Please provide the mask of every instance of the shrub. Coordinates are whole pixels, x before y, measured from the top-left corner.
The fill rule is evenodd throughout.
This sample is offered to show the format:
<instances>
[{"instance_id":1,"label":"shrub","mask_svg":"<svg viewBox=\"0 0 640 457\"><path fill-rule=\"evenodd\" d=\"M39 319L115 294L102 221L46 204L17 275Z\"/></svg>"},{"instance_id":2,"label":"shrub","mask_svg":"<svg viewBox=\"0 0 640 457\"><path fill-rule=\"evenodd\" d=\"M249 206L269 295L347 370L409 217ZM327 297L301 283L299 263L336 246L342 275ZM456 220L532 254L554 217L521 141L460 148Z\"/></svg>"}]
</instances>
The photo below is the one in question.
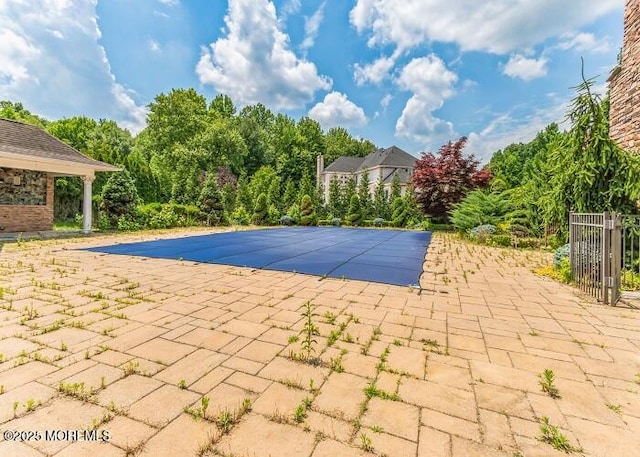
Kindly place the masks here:
<instances>
[{"instance_id":1,"label":"shrub","mask_svg":"<svg viewBox=\"0 0 640 457\"><path fill-rule=\"evenodd\" d=\"M554 253L554 258L553 263L556 268L560 268L561 263L563 259L567 259L569 262L570 246L568 243L556 249Z\"/></svg>"},{"instance_id":2,"label":"shrub","mask_svg":"<svg viewBox=\"0 0 640 457\"><path fill-rule=\"evenodd\" d=\"M209 215L205 214L196 205L185 205L170 203L166 204L156 203L149 203L138 207L137 212L139 217L139 221L142 226L154 229L160 229L178 227L182 227L198 225L204 222L210 222ZM221 213L218 222L224 221L223 213Z\"/></svg>"},{"instance_id":3,"label":"shrub","mask_svg":"<svg viewBox=\"0 0 640 457\"><path fill-rule=\"evenodd\" d=\"M398 197L394 199L392 207L392 222L394 227L403 227L407 225L408 220L409 216L407 206L404 199Z\"/></svg>"},{"instance_id":4,"label":"shrub","mask_svg":"<svg viewBox=\"0 0 640 457\"><path fill-rule=\"evenodd\" d=\"M279 221L280 217L280 213L277 208L275 204L271 203L273 204L270 204L267 213L267 221L266 219L267 224L272 225L276 225Z\"/></svg>"},{"instance_id":5,"label":"shrub","mask_svg":"<svg viewBox=\"0 0 640 457\"><path fill-rule=\"evenodd\" d=\"M489 224L484 224L471 229L470 232L471 237L476 238L485 238L490 235L496 234L496 226Z\"/></svg>"},{"instance_id":6,"label":"shrub","mask_svg":"<svg viewBox=\"0 0 640 457\"><path fill-rule=\"evenodd\" d=\"M99 215L98 222L98 226L99 230L104 231L108 230L111 228L111 224L109 219L107 215L103 212L100 212Z\"/></svg>"},{"instance_id":7,"label":"shrub","mask_svg":"<svg viewBox=\"0 0 640 457\"><path fill-rule=\"evenodd\" d=\"M330 220L331 225L339 227L339 225L340 227L342 222L340 218L337 217L333 218Z\"/></svg>"},{"instance_id":8,"label":"shrub","mask_svg":"<svg viewBox=\"0 0 640 457\"><path fill-rule=\"evenodd\" d=\"M353 194L350 201L348 213L346 217L346 221L353 226L358 226L362 225L363 221L363 217L359 199L357 195Z\"/></svg>"},{"instance_id":9,"label":"shrub","mask_svg":"<svg viewBox=\"0 0 640 457\"><path fill-rule=\"evenodd\" d=\"M385 222L383 218L378 217L373 220L373 225L376 227L382 227L384 222Z\"/></svg>"},{"instance_id":10,"label":"shrub","mask_svg":"<svg viewBox=\"0 0 640 457\"><path fill-rule=\"evenodd\" d=\"M293 218L288 215L284 215L282 216L281 216L279 221L281 225L293 225L294 223L294 222Z\"/></svg>"},{"instance_id":11,"label":"shrub","mask_svg":"<svg viewBox=\"0 0 640 457\"><path fill-rule=\"evenodd\" d=\"M509 235L499 234L490 235L486 236L485 243L490 246L511 247L513 243L512 242L512 237Z\"/></svg>"},{"instance_id":12,"label":"shrub","mask_svg":"<svg viewBox=\"0 0 640 457\"><path fill-rule=\"evenodd\" d=\"M310 196L305 194L302 199L301 203L300 212L300 225L307 226L317 225L317 219L313 204Z\"/></svg>"},{"instance_id":13,"label":"shrub","mask_svg":"<svg viewBox=\"0 0 640 457\"><path fill-rule=\"evenodd\" d=\"M256 225L261 225L265 223L267 219L268 213L267 197L265 193L261 193L258 197L255 204L254 212L252 216L252 223Z\"/></svg>"},{"instance_id":14,"label":"shrub","mask_svg":"<svg viewBox=\"0 0 640 457\"><path fill-rule=\"evenodd\" d=\"M234 210L230 216L231 222L237 225L249 225L250 217L246 209L242 203L239 203Z\"/></svg>"},{"instance_id":15,"label":"shrub","mask_svg":"<svg viewBox=\"0 0 640 457\"><path fill-rule=\"evenodd\" d=\"M155 229L159 229L176 227L178 224L178 217L170 205L163 205L160 210L160 211L152 215L146 223L149 228Z\"/></svg>"},{"instance_id":16,"label":"shrub","mask_svg":"<svg viewBox=\"0 0 640 457\"><path fill-rule=\"evenodd\" d=\"M298 223L296 222L300 220L300 207L299 205L294 203L289 208L287 212L287 216L288 216L292 219L292 223Z\"/></svg>"},{"instance_id":17,"label":"shrub","mask_svg":"<svg viewBox=\"0 0 640 457\"><path fill-rule=\"evenodd\" d=\"M123 215L118 218L117 225L117 229L120 231L134 231L139 230L142 228L140 223L133 219L127 216Z\"/></svg>"}]
</instances>

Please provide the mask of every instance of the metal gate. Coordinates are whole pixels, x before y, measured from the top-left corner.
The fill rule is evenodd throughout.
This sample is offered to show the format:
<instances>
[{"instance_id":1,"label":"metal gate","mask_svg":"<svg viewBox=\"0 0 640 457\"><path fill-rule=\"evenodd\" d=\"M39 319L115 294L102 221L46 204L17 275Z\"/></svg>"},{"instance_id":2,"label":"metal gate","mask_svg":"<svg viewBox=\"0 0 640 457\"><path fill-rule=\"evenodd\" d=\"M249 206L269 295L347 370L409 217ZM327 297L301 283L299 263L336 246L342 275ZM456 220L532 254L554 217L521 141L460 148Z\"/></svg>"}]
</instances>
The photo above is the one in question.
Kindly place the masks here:
<instances>
[{"instance_id":1,"label":"metal gate","mask_svg":"<svg viewBox=\"0 0 640 457\"><path fill-rule=\"evenodd\" d=\"M580 289L606 304L615 305L620 298L621 284L621 271L623 252L621 232L621 215L614 213L603 212L605 213L570 213L569 222L570 265L572 278Z\"/></svg>"},{"instance_id":2,"label":"metal gate","mask_svg":"<svg viewBox=\"0 0 640 457\"><path fill-rule=\"evenodd\" d=\"M623 290L636 292L640 290L640 215L621 215L622 244L621 267L621 287Z\"/></svg>"}]
</instances>

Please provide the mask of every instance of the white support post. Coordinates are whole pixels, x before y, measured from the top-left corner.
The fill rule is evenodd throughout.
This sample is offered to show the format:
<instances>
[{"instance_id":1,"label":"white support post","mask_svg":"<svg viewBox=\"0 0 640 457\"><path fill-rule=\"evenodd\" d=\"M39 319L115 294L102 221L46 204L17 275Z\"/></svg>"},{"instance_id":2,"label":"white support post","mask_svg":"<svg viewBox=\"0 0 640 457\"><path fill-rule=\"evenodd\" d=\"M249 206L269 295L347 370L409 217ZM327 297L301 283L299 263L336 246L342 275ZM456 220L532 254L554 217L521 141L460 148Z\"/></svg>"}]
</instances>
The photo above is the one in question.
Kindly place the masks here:
<instances>
[{"instance_id":1,"label":"white support post","mask_svg":"<svg viewBox=\"0 0 640 457\"><path fill-rule=\"evenodd\" d=\"M83 206L83 233L87 234L91 233L92 221L92 183L95 179L93 175L86 175L81 178L84 183Z\"/></svg>"}]
</instances>

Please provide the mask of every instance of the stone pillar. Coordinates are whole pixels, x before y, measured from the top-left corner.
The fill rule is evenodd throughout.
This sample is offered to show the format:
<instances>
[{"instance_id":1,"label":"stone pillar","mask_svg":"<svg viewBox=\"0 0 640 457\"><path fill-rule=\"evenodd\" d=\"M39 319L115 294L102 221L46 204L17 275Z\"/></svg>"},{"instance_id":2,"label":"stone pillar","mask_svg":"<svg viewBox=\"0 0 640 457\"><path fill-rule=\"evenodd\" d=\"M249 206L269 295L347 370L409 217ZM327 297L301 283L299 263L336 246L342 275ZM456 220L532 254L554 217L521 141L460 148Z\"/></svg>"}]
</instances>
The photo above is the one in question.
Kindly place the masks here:
<instances>
[{"instance_id":1,"label":"stone pillar","mask_svg":"<svg viewBox=\"0 0 640 457\"><path fill-rule=\"evenodd\" d=\"M618 66L613 70L609 78L610 102L610 136L619 143L622 148L636 153L640 152L640 3L636 0L626 0L625 4L623 49L622 47Z\"/></svg>"},{"instance_id":2,"label":"stone pillar","mask_svg":"<svg viewBox=\"0 0 640 457\"><path fill-rule=\"evenodd\" d=\"M87 175L82 177L84 184L83 207L83 233L87 234L91 233L92 221L92 183L95 178L93 175Z\"/></svg>"}]
</instances>

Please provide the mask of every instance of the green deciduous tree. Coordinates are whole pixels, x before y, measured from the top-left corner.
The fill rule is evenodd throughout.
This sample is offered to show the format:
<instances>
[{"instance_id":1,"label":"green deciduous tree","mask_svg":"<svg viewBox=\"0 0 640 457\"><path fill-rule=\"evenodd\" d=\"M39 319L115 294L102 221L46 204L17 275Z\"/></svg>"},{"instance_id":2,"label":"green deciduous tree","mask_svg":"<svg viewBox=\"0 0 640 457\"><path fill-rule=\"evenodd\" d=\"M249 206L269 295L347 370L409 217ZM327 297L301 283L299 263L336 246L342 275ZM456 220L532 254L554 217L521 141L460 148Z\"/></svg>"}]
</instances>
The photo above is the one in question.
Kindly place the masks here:
<instances>
[{"instance_id":1,"label":"green deciduous tree","mask_svg":"<svg viewBox=\"0 0 640 457\"><path fill-rule=\"evenodd\" d=\"M272 167L268 166L261 166L251 178L249 185L249 191L251 194L253 200L257 199L259 195L264 193L267 198L267 204L277 201L280 197L280 178Z\"/></svg>"}]
</instances>

